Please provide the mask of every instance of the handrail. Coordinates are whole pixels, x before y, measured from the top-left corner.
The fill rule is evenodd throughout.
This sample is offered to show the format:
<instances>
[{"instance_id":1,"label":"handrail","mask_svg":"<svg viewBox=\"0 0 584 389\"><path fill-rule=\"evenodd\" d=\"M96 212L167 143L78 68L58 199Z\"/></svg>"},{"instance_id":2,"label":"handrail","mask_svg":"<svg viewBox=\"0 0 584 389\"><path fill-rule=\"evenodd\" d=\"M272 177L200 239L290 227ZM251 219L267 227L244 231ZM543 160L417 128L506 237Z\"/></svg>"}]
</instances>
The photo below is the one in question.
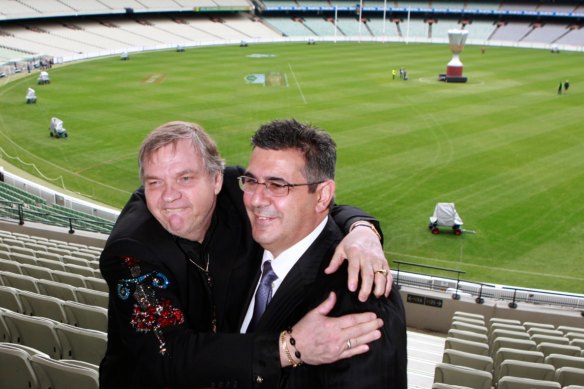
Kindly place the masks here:
<instances>
[{"instance_id":1,"label":"handrail","mask_svg":"<svg viewBox=\"0 0 584 389\"><path fill-rule=\"evenodd\" d=\"M18 225L23 225L28 221L33 221L56 226L69 226L68 234L75 234L75 227L79 230L96 231L100 231L106 233L110 232L114 223L110 222L103 222L92 220L88 214L88 218L77 217L60 215L56 213L46 212L40 212L34 209L30 209L28 205L23 203L0 200L0 215L8 218L18 220ZM46 220L50 218L56 222L51 224Z\"/></svg>"},{"instance_id":2,"label":"handrail","mask_svg":"<svg viewBox=\"0 0 584 389\"><path fill-rule=\"evenodd\" d=\"M397 265L396 273L396 283L398 288L404 285L424 289L429 289L436 290L434 283L430 286L420 281L429 277L436 278L445 283L456 281L456 291L451 298L458 300L460 297L459 290L474 297L477 304L483 304L486 298L510 301L508 305L510 309L516 309L519 303L524 303L557 306L564 308L572 308L580 311L581 314L584 318L584 295L580 294L556 292L551 291L531 289L469 281L460 279L460 275L465 273L465 271L396 260L391 261ZM440 277L427 273L405 272L401 269L401 265L438 270L457 274L457 278ZM419 276L420 280L403 280L403 273L410 275ZM445 288L437 288L443 291ZM402 276L400 281L400 272Z\"/></svg>"},{"instance_id":3,"label":"handrail","mask_svg":"<svg viewBox=\"0 0 584 389\"><path fill-rule=\"evenodd\" d=\"M456 290L452 297L452 298L456 300L460 299L460 295L458 293L460 281L460 274L465 274L465 272L461 270L445 268L441 267L426 265L396 260L392 261L398 265L397 270L397 284L399 289L399 279L400 265L405 265L425 268L443 271L449 272L453 272L457 274Z\"/></svg>"}]
</instances>

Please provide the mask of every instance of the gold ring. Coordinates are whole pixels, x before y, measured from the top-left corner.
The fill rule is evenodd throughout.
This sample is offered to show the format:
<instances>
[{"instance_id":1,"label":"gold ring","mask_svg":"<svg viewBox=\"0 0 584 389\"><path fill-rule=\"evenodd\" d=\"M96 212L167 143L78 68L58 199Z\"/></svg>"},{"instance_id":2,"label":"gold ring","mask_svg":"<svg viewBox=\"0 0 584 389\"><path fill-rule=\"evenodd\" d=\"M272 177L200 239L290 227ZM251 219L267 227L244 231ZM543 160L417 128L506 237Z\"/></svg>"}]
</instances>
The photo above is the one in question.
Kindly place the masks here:
<instances>
[{"instance_id":1,"label":"gold ring","mask_svg":"<svg viewBox=\"0 0 584 389\"><path fill-rule=\"evenodd\" d=\"M348 350L352 348L351 340L349 340L351 339L347 340L347 345L346 343L347 347L347 351Z\"/></svg>"},{"instance_id":2,"label":"gold ring","mask_svg":"<svg viewBox=\"0 0 584 389\"><path fill-rule=\"evenodd\" d=\"M373 273L379 273L383 275L384 276L386 276L388 272L388 270L384 269L381 269L377 270Z\"/></svg>"}]
</instances>

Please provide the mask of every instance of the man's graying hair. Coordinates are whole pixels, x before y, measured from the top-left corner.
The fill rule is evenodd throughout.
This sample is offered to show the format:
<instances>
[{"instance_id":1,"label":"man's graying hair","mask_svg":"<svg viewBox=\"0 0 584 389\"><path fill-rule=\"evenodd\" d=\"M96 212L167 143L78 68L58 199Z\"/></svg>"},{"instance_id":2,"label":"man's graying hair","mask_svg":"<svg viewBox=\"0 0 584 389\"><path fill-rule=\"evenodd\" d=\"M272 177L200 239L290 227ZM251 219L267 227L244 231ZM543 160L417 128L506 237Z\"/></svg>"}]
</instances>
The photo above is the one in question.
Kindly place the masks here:
<instances>
[{"instance_id":1,"label":"man's graying hair","mask_svg":"<svg viewBox=\"0 0 584 389\"><path fill-rule=\"evenodd\" d=\"M294 119L288 120L276 120L263 125L258 129L251 139L252 148L259 148L269 150L275 150L296 149L302 152L306 163L303 173L308 182L316 182L329 179L334 180L335 175L336 155L336 144L327 132L307 124L300 123ZM309 185L309 192L315 192L317 185Z\"/></svg>"},{"instance_id":2,"label":"man's graying hair","mask_svg":"<svg viewBox=\"0 0 584 389\"><path fill-rule=\"evenodd\" d=\"M193 145L193 152L200 154L209 173L213 178L216 173L222 174L224 167L224 161L221 157L215 142L209 136L201 126L195 123L179 121L174 121L162 125L151 132L143 142L139 152L139 173L141 182L143 183L144 173L144 164L149 157L156 151L161 148L170 144L175 145L178 141L186 139L192 141Z\"/></svg>"}]
</instances>

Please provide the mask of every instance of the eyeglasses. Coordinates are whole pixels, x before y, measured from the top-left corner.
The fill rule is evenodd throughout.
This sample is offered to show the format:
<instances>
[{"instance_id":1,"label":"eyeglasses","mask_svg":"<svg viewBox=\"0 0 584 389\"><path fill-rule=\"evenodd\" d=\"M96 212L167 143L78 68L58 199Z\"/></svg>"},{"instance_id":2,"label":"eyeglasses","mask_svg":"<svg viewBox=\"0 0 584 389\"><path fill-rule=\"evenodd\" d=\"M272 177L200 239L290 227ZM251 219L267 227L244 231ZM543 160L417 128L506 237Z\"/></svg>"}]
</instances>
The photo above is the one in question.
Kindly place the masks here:
<instances>
[{"instance_id":1,"label":"eyeglasses","mask_svg":"<svg viewBox=\"0 0 584 389\"><path fill-rule=\"evenodd\" d=\"M252 177L246 176L239 176L238 178L240 189L246 193L254 194L257 190L259 185L264 185L266 189L265 189L268 195L278 197L288 196L291 187L316 185L321 183L325 181L321 181L310 183L292 184L282 180L268 180L262 183L256 179Z\"/></svg>"}]
</instances>

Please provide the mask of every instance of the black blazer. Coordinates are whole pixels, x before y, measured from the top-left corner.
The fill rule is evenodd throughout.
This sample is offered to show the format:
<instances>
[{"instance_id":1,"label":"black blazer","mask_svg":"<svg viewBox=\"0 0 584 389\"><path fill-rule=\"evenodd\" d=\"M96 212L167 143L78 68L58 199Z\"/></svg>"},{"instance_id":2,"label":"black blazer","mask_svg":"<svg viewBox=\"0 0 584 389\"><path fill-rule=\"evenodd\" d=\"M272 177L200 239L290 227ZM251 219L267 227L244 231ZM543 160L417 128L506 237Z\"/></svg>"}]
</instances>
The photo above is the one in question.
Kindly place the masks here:
<instances>
[{"instance_id":1,"label":"black blazer","mask_svg":"<svg viewBox=\"0 0 584 389\"><path fill-rule=\"evenodd\" d=\"M195 242L181 241L166 231L147 210L143 189L137 190L131 197L121 213L100 257L100 270L109 287L108 344L105 357L100 365L100 387L104 389L128 388L155 389L169 388L187 389L201 387L271 388L277 386L281 374L277 332L261 332L251 335L238 335L238 319L261 259L261 249L252 239L251 230L236 177L243 173L243 168L227 167L224 173L224 185L218 197L212 224L201 246ZM370 216L350 207L336 207L336 218L345 229L354 221L359 219L372 220ZM212 283L208 282L207 275L190 263L184 248L209 254L209 273ZM219 331L231 333L212 334L214 320ZM159 310L144 307L147 302Z\"/></svg>"},{"instance_id":2,"label":"black blazer","mask_svg":"<svg viewBox=\"0 0 584 389\"><path fill-rule=\"evenodd\" d=\"M384 322L381 339L372 343L368 353L328 365L291 367L286 369L281 382L281 388L349 388L353 389L376 388L407 388L407 362L405 312L399 292L394 288L388 299L371 297L364 303L360 302L356 293L350 292L347 288L347 270L346 266L334 274L329 276L324 273L336 246L342 238L342 233L334 222L329 219L324 230L293 267L281 284L257 325L255 331L281 331L294 324L309 311L325 299L332 290L337 294L337 302L331 316L339 316L349 313L371 311L376 313ZM252 292L248 297L248 304L251 300ZM255 278L259 279L259 272Z\"/></svg>"}]
</instances>

